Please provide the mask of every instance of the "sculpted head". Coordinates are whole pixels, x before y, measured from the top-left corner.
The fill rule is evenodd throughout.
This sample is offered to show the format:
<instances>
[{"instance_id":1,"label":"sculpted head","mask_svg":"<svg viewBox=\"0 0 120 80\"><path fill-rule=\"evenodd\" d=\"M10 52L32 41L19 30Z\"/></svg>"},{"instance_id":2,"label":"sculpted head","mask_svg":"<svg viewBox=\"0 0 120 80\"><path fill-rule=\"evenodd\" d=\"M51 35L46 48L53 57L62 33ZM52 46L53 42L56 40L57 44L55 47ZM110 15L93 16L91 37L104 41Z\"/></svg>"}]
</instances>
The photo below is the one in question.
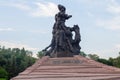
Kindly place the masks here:
<instances>
[{"instance_id":1,"label":"sculpted head","mask_svg":"<svg viewBox=\"0 0 120 80\"><path fill-rule=\"evenodd\" d=\"M79 30L79 26L78 25L74 25L73 30L76 31L74 30Z\"/></svg>"},{"instance_id":2,"label":"sculpted head","mask_svg":"<svg viewBox=\"0 0 120 80\"><path fill-rule=\"evenodd\" d=\"M58 6L59 11L63 12L64 11L67 9L62 5L60 3Z\"/></svg>"}]
</instances>

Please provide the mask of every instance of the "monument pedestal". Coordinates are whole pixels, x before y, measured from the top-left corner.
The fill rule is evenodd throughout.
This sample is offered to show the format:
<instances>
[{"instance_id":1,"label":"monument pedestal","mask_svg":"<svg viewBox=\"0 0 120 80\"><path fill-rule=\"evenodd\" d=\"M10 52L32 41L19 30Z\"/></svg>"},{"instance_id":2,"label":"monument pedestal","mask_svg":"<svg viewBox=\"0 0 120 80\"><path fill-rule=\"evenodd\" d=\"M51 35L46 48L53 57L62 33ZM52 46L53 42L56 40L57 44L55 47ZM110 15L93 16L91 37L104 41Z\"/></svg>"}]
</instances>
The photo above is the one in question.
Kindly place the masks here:
<instances>
[{"instance_id":1,"label":"monument pedestal","mask_svg":"<svg viewBox=\"0 0 120 80\"><path fill-rule=\"evenodd\" d=\"M74 54L70 52L65 51L67 52L65 52L64 50L63 52L59 52L51 54L51 57L59 57L57 58L62 57L73 57Z\"/></svg>"},{"instance_id":2,"label":"monument pedestal","mask_svg":"<svg viewBox=\"0 0 120 80\"><path fill-rule=\"evenodd\" d=\"M17 76L11 79L12 80L119 80L120 78L120 70L119 68L111 67L113 66L108 66L104 64L100 63L90 59L82 57L82 56L67 57L55 58L50 58L47 56L43 57L43 58L38 60L35 64L28 68Z\"/></svg>"}]
</instances>

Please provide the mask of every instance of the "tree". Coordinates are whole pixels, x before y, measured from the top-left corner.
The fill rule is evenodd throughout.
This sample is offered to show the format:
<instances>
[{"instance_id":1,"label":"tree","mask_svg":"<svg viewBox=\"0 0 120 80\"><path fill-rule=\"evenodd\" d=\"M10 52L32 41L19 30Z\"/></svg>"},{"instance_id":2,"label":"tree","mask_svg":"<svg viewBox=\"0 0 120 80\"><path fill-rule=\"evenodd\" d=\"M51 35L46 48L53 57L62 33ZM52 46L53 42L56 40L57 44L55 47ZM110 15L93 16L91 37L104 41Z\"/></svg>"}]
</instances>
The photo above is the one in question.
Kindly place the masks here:
<instances>
[{"instance_id":1,"label":"tree","mask_svg":"<svg viewBox=\"0 0 120 80\"><path fill-rule=\"evenodd\" d=\"M15 48L11 49L11 48L6 49L5 47L1 47L0 45L0 66L5 69L8 73L9 74L8 77L9 78L13 77L17 75L19 75L17 74L24 70L28 67L32 65L35 61L36 59L32 57L32 52L30 51L28 51L23 48L24 49Z\"/></svg>"},{"instance_id":2,"label":"tree","mask_svg":"<svg viewBox=\"0 0 120 80\"><path fill-rule=\"evenodd\" d=\"M118 57L114 59L113 64L115 66L120 68L120 56L118 56Z\"/></svg>"},{"instance_id":3,"label":"tree","mask_svg":"<svg viewBox=\"0 0 120 80\"><path fill-rule=\"evenodd\" d=\"M100 62L104 64L111 65L112 66L113 65L111 61L106 59L100 58L96 61Z\"/></svg>"},{"instance_id":4,"label":"tree","mask_svg":"<svg viewBox=\"0 0 120 80\"><path fill-rule=\"evenodd\" d=\"M43 51L39 51L37 55L38 58L42 58L44 56L44 52Z\"/></svg>"},{"instance_id":5,"label":"tree","mask_svg":"<svg viewBox=\"0 0 120 80\"><path fill-rule=\"evenodd\" d=\"M86 57L88 55L82 51L80 53L81 56Z\"/></svg>"},{"instance_id":6,"label":"tree","mask_svg":"<svg viewBox=\"0 0 120 80\"><path fill-rule=\"evenodd\" d=\"M97 54L88 54L88 56L92 59L96 61L100 58L99 57Z\"/></svg>"},{"instance_id":7,"label":"tree","mask_svg":"<svg viewBox=\"0 0 120 80\"><path fill-rule=\"evenodd\" d=\"M6 70L4 68L0 67L0 78L4 78L7 79L8 78L8 74Z\"/></svg>"}]
</instances>

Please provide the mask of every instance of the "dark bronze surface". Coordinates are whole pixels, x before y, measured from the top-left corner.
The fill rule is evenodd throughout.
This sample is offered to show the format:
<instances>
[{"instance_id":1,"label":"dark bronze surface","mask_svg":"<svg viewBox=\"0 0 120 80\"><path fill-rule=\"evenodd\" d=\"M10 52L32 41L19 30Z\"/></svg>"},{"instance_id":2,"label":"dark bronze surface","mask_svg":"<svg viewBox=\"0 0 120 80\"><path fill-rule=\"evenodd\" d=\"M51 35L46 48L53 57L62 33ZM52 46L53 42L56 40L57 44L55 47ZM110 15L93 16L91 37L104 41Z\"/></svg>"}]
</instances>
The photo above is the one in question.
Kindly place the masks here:
<instances>
[{"instance_id":1,"label":"dark bronze surface","mask_svg":"<svg viewBox=\"0 0 120 80\"><path fill-rule=\"evenodd\" d=\"M72 57L74 55L78 55L80 52L81 46L80 48L79 44L81 40L80 32L79 27L78 25L74 25L73 27L68 27L65 25L65 21L72 17L72 15L69 15L64 12L66 12L66 8L62 5L58 5L59 12L55 15L55 22L53 28L52 35L53 35L52 37L51 44L43 50L45 52L45 56L56 57ZM73 32L75 33L74 37L72 33Z\"/></svg>"}]
</instances>

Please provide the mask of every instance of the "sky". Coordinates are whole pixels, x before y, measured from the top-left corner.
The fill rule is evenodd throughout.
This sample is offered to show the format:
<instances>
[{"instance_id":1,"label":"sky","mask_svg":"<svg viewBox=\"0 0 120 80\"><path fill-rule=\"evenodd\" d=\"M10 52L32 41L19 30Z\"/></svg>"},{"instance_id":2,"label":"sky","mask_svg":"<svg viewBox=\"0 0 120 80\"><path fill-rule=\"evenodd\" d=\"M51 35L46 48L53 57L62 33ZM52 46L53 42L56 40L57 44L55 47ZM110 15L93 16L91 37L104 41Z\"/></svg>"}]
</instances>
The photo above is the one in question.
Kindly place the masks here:
<instances>
[{"instance_id":1,"label":"sky","mask_svg":"<svg viewBox=\"0 0 120 80\"><path fill-rule=\"evenodd\" d=\"M72 18L67 21L66 20L66 25L70 27L71 27L76 24L78 24L80 28L81 37L82 41L80 42L81 50L88 54L96 54L102 58L116 57L119 55L120 49L120 0L0 0L0 45L2 46L13 48L24 48L33 52L34 56L38 51L40 51L50 44L52 37L52 28L55 21L54 20L54 15L58 12L57 5L60 4L64 5L66 8L66 13L73 16L72 17Z\"/></svg>"}]
</instances>

